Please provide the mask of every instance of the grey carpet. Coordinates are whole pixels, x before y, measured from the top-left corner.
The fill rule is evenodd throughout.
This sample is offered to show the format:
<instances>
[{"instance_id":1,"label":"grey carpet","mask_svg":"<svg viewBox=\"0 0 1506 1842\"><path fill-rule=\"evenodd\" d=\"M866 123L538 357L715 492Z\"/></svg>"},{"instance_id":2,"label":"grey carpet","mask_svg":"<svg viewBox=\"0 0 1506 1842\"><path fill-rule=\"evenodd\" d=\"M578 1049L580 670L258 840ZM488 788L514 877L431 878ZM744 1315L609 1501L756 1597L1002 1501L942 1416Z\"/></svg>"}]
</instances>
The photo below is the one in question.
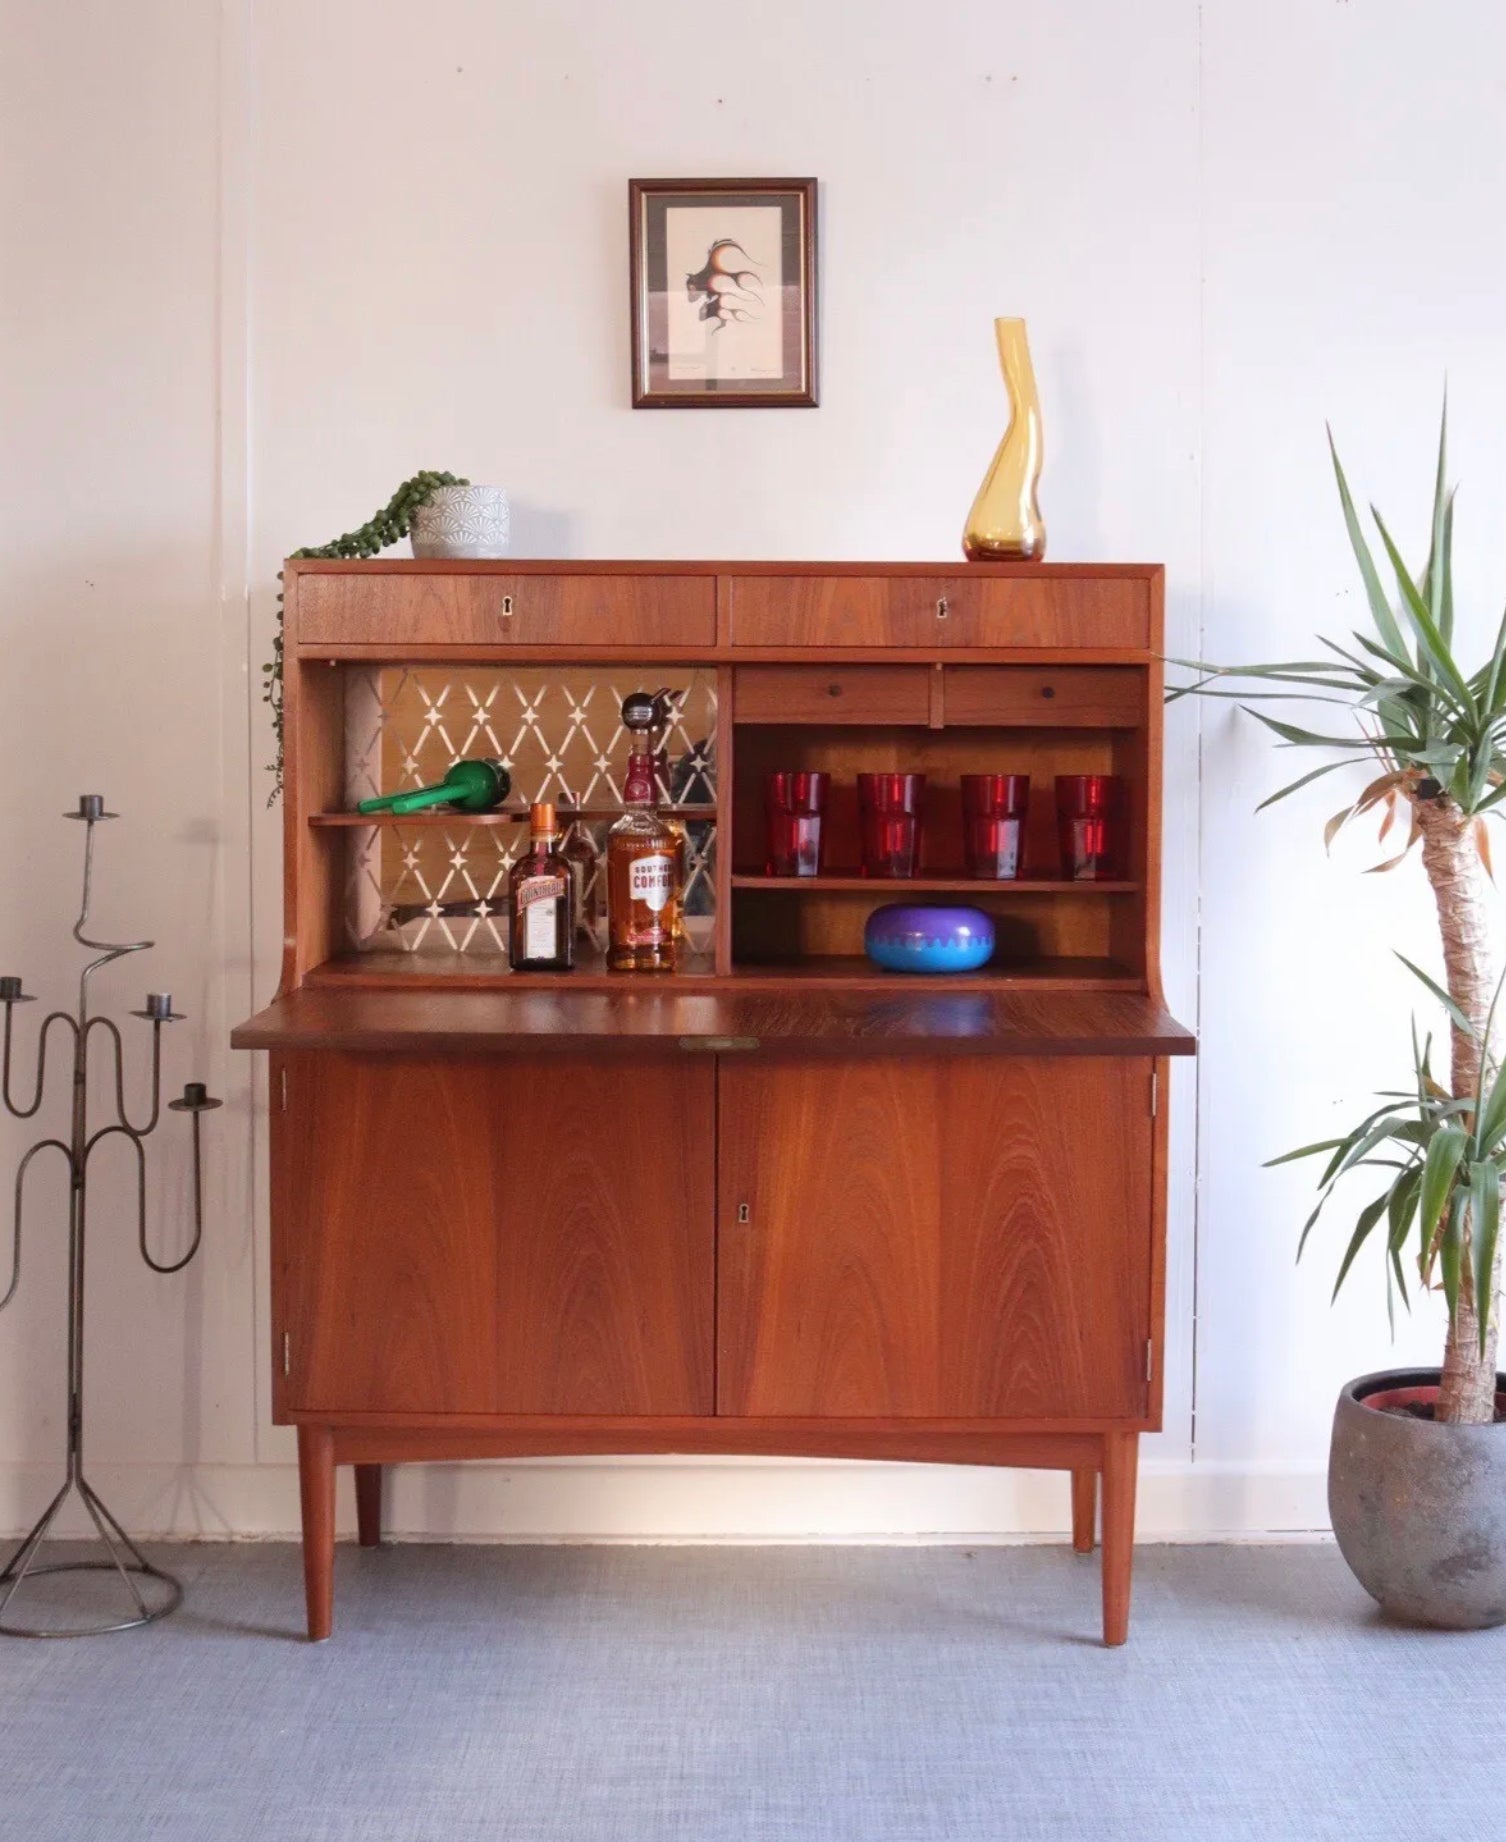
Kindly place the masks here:
<instances>
[{"instance_id":1,"label":"grey carpet","mask_svg":"<svg viewBox=\"0 0 1506 1842\"><path fill-rule=\"evenodd\" d=\"M1095 1645L1097 1566L1062 1549L662 1549L403 1546L338 1556L335 1640L304 1645L297 1550L281 1543L160 1549L189 1588L183 1611L152 1630L56 1645L0 1640L0 1836L38 1842L592 1842L1162 1842L1436 1842L1498 1832L1506 1789L1506 1631L1454 1637L1384 1624L1329 1547L1150 1547L1140 1550L1132 1641L1116 1653Z\"/></svg>"}]
</instances>

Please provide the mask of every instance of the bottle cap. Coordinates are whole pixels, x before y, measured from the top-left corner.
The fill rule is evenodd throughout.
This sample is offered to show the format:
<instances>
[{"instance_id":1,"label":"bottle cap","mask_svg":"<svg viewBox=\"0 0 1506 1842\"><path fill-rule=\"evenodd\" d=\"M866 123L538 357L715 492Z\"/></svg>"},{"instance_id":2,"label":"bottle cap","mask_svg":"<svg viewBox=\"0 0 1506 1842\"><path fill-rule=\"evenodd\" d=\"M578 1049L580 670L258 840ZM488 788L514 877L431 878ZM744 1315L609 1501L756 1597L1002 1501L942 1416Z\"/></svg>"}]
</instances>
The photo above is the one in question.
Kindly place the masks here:
<instances>
[{"instance_id":1,"label":"bottle cap","mask_svg":"<svg viewBox=\"0 0 1506 1842\"><path fill-rule=\"evenodd\" d=\"M537 802L530 806L530 827L533 834L554 834L557 830L555 805L551 802Z\"/></svg>"}]
</instances>

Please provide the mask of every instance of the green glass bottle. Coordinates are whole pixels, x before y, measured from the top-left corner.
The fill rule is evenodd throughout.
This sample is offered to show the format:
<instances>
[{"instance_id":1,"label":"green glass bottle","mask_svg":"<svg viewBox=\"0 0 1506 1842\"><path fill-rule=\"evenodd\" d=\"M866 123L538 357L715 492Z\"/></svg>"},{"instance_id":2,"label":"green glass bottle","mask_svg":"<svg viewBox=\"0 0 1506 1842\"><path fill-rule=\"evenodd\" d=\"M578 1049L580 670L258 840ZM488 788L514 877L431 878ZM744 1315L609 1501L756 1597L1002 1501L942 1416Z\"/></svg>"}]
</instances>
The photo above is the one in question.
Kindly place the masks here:
<instances>
[{"instance_id":1,"label":"green glass bottle","mask_svg":"<svg viewBox=\"0 0 1506 1842\"><path fill-rule=\"evenodd\" d=\"M456 761L440 784L365 799L358 803L357 812L364 815L386 812L401 815L446 805L460 812L479 813L492 810L503 803L511 790L510 774L500 761L492 758L472 758Z\"/></svg>"}]
</instances>

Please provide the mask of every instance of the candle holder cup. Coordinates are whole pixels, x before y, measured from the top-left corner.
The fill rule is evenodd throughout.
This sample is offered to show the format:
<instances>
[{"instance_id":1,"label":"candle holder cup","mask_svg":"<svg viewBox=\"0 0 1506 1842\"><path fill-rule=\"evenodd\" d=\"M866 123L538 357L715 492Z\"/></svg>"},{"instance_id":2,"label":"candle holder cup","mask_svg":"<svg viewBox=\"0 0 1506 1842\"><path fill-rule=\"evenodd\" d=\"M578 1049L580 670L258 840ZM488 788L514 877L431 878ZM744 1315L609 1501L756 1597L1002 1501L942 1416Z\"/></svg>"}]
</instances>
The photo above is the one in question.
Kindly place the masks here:
<instances>
[{"instance_id":1,"label":"candle holder cup","mask_svg":"<svg viewBox=\"0 0 1506 1842\"><path fill-rule=\"evenodd\" d=\"M860 773L857 777L859 800L863 875L878 879L907 879L920 872L926 777L918 773Z\"/></svg>"},{"instance_id":2,"label":"candle holder cup","mask_svg":"<svg viewBox=\"0 0 1506 1842\"><path fill-rule=\"evenodd\" d=\"M968 774L961 776L965 865L969 877L991 880L1013 880L1022 872L1025 827L1029 796L1029 776L1014 774Z\"/></svg>"},{"instance_id":3,"label":"candle holder cup","mask_svg":"<svg viewBox=\"0 0 1506 1842\"><path fill-rule=\"evenodd\" d=\"M765 873L770 876L811 877L820 875L824 859L823 819L830 785L830 775L823 771L771 771L765 782L766 839Z\"/></svg>"},{"instance_id":4,"label":"candle holder cup","mask_svg":"<svg viewBox=\"0 0 1506 1842\"><path fill-rule=\"evenodd\" d=\"M1062 876L1073 881L1117 880L1124 876L1127 855L1126 786L1121 776L1089 774L1056 776L1056 805Z\"/></svg>"}]
</instances>

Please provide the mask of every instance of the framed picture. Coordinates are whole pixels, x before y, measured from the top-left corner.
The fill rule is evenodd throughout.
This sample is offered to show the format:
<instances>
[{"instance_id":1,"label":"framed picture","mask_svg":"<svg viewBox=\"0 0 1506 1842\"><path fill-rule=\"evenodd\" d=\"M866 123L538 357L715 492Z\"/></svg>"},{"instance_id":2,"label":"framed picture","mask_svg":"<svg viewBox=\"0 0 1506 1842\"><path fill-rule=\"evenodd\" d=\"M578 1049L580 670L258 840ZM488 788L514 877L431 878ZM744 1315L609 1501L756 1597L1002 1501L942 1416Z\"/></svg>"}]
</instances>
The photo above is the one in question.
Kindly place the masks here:
<instances>
[{"instance_id":1,"label":"framed picture","mask_svg":"<svg viewBox=\"0 0 1506 1842\"><path fill-rule=\"evenodd\" d=\"M633 401L636 408L810 406L817 405L816 318L816 181L812 179L630 180Z\"/></svg>"}]
</instances>

